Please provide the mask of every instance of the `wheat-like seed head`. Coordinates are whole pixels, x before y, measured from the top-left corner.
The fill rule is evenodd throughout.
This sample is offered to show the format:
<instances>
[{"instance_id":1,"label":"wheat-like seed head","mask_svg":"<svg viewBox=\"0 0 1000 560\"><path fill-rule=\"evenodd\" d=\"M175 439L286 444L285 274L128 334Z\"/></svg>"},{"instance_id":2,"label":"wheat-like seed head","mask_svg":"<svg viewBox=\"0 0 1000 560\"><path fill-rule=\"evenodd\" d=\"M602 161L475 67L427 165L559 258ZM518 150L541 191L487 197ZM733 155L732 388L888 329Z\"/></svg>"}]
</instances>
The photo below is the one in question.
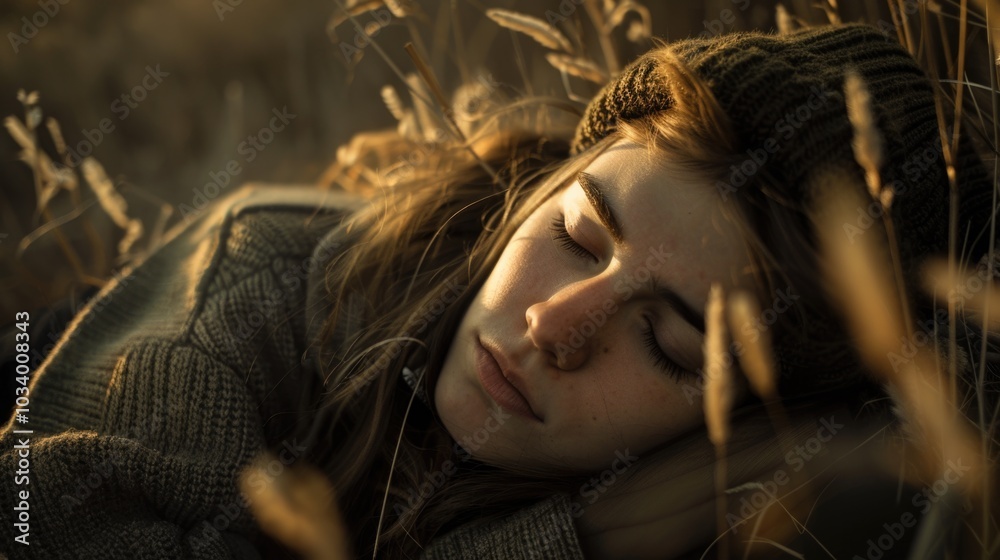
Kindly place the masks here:
<instances>
[{"instance_id":1,"label":"wheat-like seed head","mask_svg":"<svg viewBox=\"0 0 1000 560\"><path fill-rule=\"evenodd\" d=\"M854 132L852 146L855 158L865 171L867 186L872 199L882 201L879 170L883 162L883 143L881 135L878 130L872 107L871 96L869 91L863 80L857 72L852 69L847 72L845 80L845 97L848 115Z\"/></svg>"},{"instance_id":2,"label":"wheat-like seed head","mask_svg":"<svg viewBox=\"0 0 1000 560\"><path fill-rule=\"evenodd\" d=\"M261 466L252 464L242 471L239 478L240 491L249 498L250 509L262 529L301 554L308 560L346 560L351 558L349 540L342 516L336 503L335 492L324 475L313 467L299 466L286 468L275 477ZM260 465L264 465L277 462L277 458L270 453L265 453L260 460Z\"/></svg>"},{"instance_id":3,"label":"wheat-like seed head","mask_svg":"<svg viewBox=\"0 0 1000 560\"><path fill-rule=\"evenodd\" d=\"M602 85L608 81L608 76L593 62L588 59L574 57L567 55L556 53L546 53L546 60L557 69L568 74Z\"/></svg>"},{"instance_id":4,"label":"wheat-like seed head","mask_svg":"<svg viewBox=\"0 0 1000 560\"><path fill-rule=\"evenodd\" d=\"M706 378L704 407L706 423L710 440L718 447L724 446L729 437L729 414L734 398L731 371L725 358L727 337L724 314L725 310L723 288L717 283L713 283L710 289L708 301L706 306L705 371Z\"/></svg>"},{"instance_id":5,"label":"wheat-like seed head","mask_svg":"<svg viewBox=\"0 0 1000 560\"><path fill-rule=\"evenodd\" d=\"M770 348L770 337L766 331L753 330L747 333L746 328L753 324L752 320L761 314L760 306L750 294L743 291L737 291L730 295L728 303L730 329L733 337L741 346L740 362L752 389L761 399L768 401L777 398L777 387L774 364Z\"/></svg>"},{"instance_id":6,"label":"wheat-like seed head","mask_svg":"<svg viewBox=\"0 0 1000 560\"><path fill-rule=\"evenodd\" d=\"M793 18L787 10L781 3L777 3L775 9L776 22L779 34L783 35L788 34L795 30L797 26Z\"/></svg>"},{"instance_id":7,"label":"wheat-like seed head","mask_svg":"<svg viewBox=\"0 0 1000 560\"><path fill-rule=\"evenodd\" d=\"M503 9L488 9L485 14L501 26L525 34L546 47L555 50L559 50L569 54L574 52L572 45L562 32L547 22L535 17Z\"/></svg>"},{"instance_id":8,"label":"wheat-like seed head","mask_svg":"<svg viewBox=\"0 0 1000 560\"><path fill-rule=\"evenodd\" d=\"M389 111L397 121L401 121L405 118L406 112L406 107L398 93L392 85L386 84L381 89L380 93L384 103Z\"/></svg>"}]
</instances>

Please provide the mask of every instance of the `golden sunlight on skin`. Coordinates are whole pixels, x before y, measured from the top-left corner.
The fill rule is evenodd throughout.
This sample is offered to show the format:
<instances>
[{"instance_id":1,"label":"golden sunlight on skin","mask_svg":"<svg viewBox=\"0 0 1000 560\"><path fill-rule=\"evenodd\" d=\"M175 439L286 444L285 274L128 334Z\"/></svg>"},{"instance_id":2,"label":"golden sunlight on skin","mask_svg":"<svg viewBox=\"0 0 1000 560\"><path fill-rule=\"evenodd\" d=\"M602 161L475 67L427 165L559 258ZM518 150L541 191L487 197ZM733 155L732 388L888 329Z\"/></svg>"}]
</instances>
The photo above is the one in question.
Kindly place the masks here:
<instances>
[{"instance_id":1,"label":"golden sunlight on skin","mask_svg":"<svg viewBox=\"0 0 1000 560\"><path fill-rule=\"evenodd\" d=\"M446 428L473 456L492 464L534 467L559 466L576 470L602 470L624 452L635 456L703 422L698 373L702 360L702 333L664 300L646 296L650 277L655 277L660 287L674 291L700 319L711 283L718 280L728 293L737 286L750 287L749 261L737 226L722 217L720 197L711 185L649 160L644 146L621 140L588 165L584 181L598 185L620 225L625 244L617 246L578 180L551 197L520 226L466 312L449 350L435 390L435 403ZM526 414L498 407L476 372L479 339L505 356L531 408ZM646 341L651 320L658 350L685 370L675 375L661 368ZM568 233L580 247L567 248L567 239L552 233L552 222L564 214Z\"/></svg>"}]
</instances>

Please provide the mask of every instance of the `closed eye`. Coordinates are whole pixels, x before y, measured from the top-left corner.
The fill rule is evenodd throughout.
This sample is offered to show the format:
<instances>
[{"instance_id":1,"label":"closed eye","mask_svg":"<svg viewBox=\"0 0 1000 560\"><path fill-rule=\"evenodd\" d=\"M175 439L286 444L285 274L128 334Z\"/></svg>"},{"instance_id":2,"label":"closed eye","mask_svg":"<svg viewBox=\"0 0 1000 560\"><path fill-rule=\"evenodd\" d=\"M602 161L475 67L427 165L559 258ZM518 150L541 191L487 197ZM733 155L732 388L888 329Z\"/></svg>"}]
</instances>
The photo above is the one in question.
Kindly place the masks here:
<instances>
[{"instance_id":1,"label":"closed eye","mask_svg":"<svg viewBox=\"0 0 1000 560\"><path fill-rule=\"evenodd\" d=\"M595 262L599 262L598 258L572 238L566 227L564 214L561 213L553 219L549 228L552 233L553 240L557 242L566 250L582 258L587 258Z\"/></svg>"},{"instance_id":2,"label":"closed eye","mask_svg":"<svg viewBox=\"0 0 1000 560\"><path fill-rule=\"evenodd\" d=\"M684 376L690 373L684 369L667 355L658 344L655 334L653 325L651 320L647 319L644 334L644 342L649 351L649 355L656 366L671 377L678 381Z\"/></svg>"}]
</instances>

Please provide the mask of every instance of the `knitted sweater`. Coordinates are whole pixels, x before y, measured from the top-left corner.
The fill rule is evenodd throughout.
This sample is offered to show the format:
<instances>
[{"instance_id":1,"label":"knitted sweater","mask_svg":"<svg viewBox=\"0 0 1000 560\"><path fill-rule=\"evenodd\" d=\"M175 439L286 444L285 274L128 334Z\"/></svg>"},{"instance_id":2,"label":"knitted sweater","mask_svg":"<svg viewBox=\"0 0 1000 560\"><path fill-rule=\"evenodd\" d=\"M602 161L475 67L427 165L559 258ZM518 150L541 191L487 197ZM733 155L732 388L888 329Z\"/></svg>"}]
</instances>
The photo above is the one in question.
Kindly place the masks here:
<instances>
[{"instance_id":1,"label":"knitted sweater","mask_svg":"<svg viewBox=\"0 0 1000 560\"><path fill-rule=\"evenodd\" d=\"M163 246L107 284L75 317L45 361L30 376L26 423L7 422L0 434L0 503L4 504L0 534L0 551L11 558L78 559L261 558L254 545L260 533L236 483L238 472L266 448L281 449L280 460L292 462L303 449L289 435L297 381L316 374L305 357L311 334L304 309L310 281L306 272L324 232L310 223L317 209L336 220L364 202L353 195L310 188L249 185L228 194L170 232ZM532 558L583 559L565 495L556 495L492 525L460 528L433 541L422 556L428 560L470 558Z\"/></svg>"}]
</instances>

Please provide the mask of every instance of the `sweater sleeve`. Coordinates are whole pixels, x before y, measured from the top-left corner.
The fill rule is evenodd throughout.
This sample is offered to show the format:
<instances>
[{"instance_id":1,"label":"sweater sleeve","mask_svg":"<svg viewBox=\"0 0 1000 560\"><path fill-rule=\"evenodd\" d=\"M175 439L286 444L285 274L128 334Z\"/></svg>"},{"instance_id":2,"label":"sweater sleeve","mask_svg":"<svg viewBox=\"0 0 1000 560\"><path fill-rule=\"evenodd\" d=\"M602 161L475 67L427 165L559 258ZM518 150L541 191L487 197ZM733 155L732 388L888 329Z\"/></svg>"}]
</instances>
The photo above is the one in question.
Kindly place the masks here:
<instances>
[{"instance_id":1,"label":"sweater sleeve","mask_svg":"<svg viewBox=\"0 0 1000 560\"><path fill-rule=\"evenodd\" d=\"M250 429L257 414L247 398L220 399L213 408L184 409L185 391L219 395L237 395L239 379L227 368L196 349L151 339L137 344L117 362L110 387L105 430L70 430L38 437L5 430L0 437L0 470L13 474L22 466L29 476L19 484L0 484L4 504L16 504L25 496L28 534L19 541L14 538L24 533L9 522L1 524L2 548L13 558L78 559L134 558L155 559L206 559L259 558L250 543L252 520L233 481L239 467L251 459L251 450L261 444L259 430ZM144 391L138 376L163 380L163 391ZM189 386L167 388L181 376ZM210 454L198 452L210 441L215 451ZM113 403L129 400L133 406L116 408ZM22 458L28 459L27 465L17 465Z\"/></svg>"},{"instance_id":2,"label":"sweater sleeve","mask_svg":"<svg viewBox=\"0 0 1000 560\"><path fill-rule=\"evenodd\" d=\"M424 560L455 560L469 558L484 560L537 559L554 560L585 560L571 517L568 496L559 494L523 509L498 522L487 524L463 526L433 540L420 557Z\"/></svg>"},{"instance_id":3,"label":"sweater sleeve","mask_svg":"<svg viewBox=\"0 0 1000 560\"><path fill-rule=\"evenodd\" d=\"M230 194L172 233L161 248L108 283L73 320L49 356L31 374L25 424L12 417L0 431L0 469L8 479L0 487L0 499L8 509L24 503L23 511L7 509L0 524L0 557L52 559L202 559L261 558L252 545L260 533L238 485L238 474L268 447L280 458L266 470L275 476L303 452L294 439L286 439L292 389L308 371L301 362L306 327L301 308L305 295L304 271L322 228L306 226L319 207L336 216L353 203L345 197L327 197L313 188L244 188ZM22 528L9 521L11 513L25 521Z\"/></svg>"}]
</instances>

